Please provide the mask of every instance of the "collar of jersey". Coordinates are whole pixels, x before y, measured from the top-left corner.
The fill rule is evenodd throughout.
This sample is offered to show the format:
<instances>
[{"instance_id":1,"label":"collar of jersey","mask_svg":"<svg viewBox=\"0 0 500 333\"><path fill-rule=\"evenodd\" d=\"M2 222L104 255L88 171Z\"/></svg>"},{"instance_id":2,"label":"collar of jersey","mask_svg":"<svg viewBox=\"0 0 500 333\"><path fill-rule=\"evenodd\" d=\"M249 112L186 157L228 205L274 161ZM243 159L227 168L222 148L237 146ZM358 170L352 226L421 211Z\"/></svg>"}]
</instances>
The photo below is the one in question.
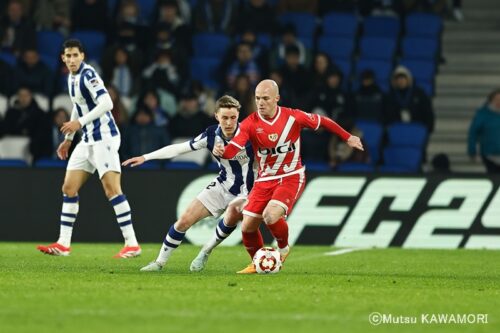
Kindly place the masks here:
<instances>
[{"instance_id":1,"label":"collar of jersey","mask_svg":"<svg viewBox=\"0 0 500 333\"><path fill-rule=\"evenodd\" d=\"M221 128L219 124L215 132L217 136L218 134L224 141L228 142L238 134L240 129L239 128L239 123L238 121L236 129L232 137L230 138L226 138L223 133Z\"/></svg>"},{"instance_id":2,"label":"collar of jersey","mask_svg":"<svg viewBox=\"0 0 500 333\"><path fill-rule=\"evenodd\" d=\"M281 107L279 105L278 107L278 111L273 120L271 121L266 120L263 116L262 117L258 111L257 110L257 115L259 116L262 121L272 126L276 122L280 115L281 111Z\"/></svg>"}]
</instances>

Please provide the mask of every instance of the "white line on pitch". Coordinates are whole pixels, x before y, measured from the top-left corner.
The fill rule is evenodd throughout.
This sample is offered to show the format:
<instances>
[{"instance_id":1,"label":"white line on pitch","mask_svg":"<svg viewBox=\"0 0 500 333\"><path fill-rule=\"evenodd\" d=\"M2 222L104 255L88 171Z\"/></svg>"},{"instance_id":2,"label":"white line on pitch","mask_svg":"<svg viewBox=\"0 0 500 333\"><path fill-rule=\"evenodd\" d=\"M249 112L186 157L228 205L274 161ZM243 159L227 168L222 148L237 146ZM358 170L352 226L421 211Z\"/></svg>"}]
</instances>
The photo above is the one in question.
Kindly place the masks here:
<instances>
[{"instance_id":1,"label":"white line on pitch","mask_svg":"<svg viewBox=\"0 0 500 333\"><path fill-rule=\"evenodd\" d=\"M334 256L335 256L349 253L362 250L366 250L366 248L345 248L347 249L342 249L330 252L323 253L325 254L323 255Z\"/></svg>"}]
</instances>

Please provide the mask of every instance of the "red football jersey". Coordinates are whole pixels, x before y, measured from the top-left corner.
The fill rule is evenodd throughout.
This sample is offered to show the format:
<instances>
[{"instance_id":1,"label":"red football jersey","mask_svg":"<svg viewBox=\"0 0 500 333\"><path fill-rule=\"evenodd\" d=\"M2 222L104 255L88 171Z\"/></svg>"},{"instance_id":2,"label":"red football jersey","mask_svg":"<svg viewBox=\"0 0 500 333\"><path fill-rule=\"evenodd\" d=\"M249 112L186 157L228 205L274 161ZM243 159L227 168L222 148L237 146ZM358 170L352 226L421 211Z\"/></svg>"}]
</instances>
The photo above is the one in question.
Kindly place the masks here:
<instances>
[{"instance_id":1,"label":"red football jersey","mask_svg":"<svg viewBox=\"0 0 500 333\"><path fill-rule=\"evenodd\" d=\"M250 140L254 150L259 167L258 177L256 181L275 179L288 175L295 174L303 171L303 166L301 161L300 146L300 133L302 128L306 128L318 129L321 124L321 117L315 114L307 113L297 109L292 109L284 107L278 107L277 113L273 119L269 120L265 119L257 112L251 113L241 124L239 133L229 142L241 149L245 146L246 142Z\"/></svg>"}]
</instances>

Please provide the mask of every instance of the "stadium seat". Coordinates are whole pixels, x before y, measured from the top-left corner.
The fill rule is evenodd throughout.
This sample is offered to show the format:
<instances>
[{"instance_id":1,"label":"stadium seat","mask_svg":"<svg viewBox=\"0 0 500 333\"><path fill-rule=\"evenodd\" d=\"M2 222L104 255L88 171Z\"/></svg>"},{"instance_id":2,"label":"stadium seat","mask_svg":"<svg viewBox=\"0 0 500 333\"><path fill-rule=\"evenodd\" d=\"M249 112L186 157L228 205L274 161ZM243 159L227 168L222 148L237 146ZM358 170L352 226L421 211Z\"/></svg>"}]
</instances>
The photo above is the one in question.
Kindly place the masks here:
<instances>
[{"instance_id":1,"label":"stadium seat","mask_svg":"<svg viewBox=\"0 0 500 333\"><path fill-rule=\"evenodd\" d=\"M186 161L171 161L166 163L165 168L168 170L197 170L202 169L202 166L194 162Z\"/></svg>"},{"instance_id":2,"label":"stadium seat","mask_svg":"<svg viewBox=\"0 0 500 333\"><path fill-rule=\"evenodd\" d=\"M346 13L340 13L333 12L326 14L323 18L323 36L329 36L346 37L353 38L356 36L358 29L358 18L354 14Z\"/></svg>"},{"instance_id":3,"label":"stadium seat","mask_svg":"<svg viewBox=\"0 0 500 333\"><path fill-rule=\"evenodd\" d=\"M394 39L382 37L363 37L360 41L360 54L361 58L378 60L393 61L396 51L396 40Z\"/></svg>"},{"instance_id":4,"label":"stadium seat","mask_svg":"<svg viewBox=\"0 0 500 333\"><path fill-rule=\"evenodd\" d=\"M26 161L18 159L0 159L0 167L9 167L24 168L29 166Z\"/></svg>"},{"instance_id":5,"label":"stadium seat","mask_svg":"<svg viewBox=\"0 0 500 333\"><path fill-rule=\"evenodd\" d=\"M360 75L363 71L368 69L372 70L375 74L377 83L383 91L388 91L389 87L389 79L391 74L392 68L392 63L388 61L380 60L366 59L362 58L357 61L356 67L356 79L354 83L355 87L359 86L358 80Z\"/></svg>"},{"instance_id":6,"label":"stadium seat","mask_svg":"<svg viewBox=\"0 0 500 333\"><path fill-rule=\"evenodd\" d=\"M223 34L213 33L198 33L193 36L192 40L192 44L194 52L194 57L213 58L217 58L222 59L230 45L231 41L229 37Z\"/></svg>"},{"instance_id":7,"label":"stadium seat","mask_svg":"<svg viewBox=\"0 0 500 333\"><path fill-rule=\"evenodd\" d=\"M294 26L298 37L314 38L317 27L317 17L309 13L295 12L288 12L278 16L278 20L282 25L286 25L290 24Z\"/></svg>"},{"instance_id":8,"label":"stadium seat","mask_svg":"<svg viewBox=\"0 0 500 333\"><path fill-rule=\"evenodd\" d=\"M59 57L49 56L44 54L40 54L40 61L46 65L54 74L58 72L59 62L60 58Z\"/></svg>"},{"instance_id":9,"label":"stadium seat","mask_svg":"<svg viewBox=\"0 0 500 333\"><path fill-rule=\"evenodd\" d=\"M25 136L4 136L0 141L0 159L18 159L23 160L28 163L31 163L32 157L29 151L29 147L30 141L29 137Z\"/></svg>"},{"instance_id":10,"label":"stadium seat","mask_svg":"<svg viewBox=\"0 0 500 333\"><path fill-rule=\"evenodd\" d=\"M9 66L14 67L17 65L17 59L12 53L8 52L0 52L0 60L1 60L8 64Z\"/></svg>"},{"instance_id":11,"label":"stadium seat","mask_svg":"<svg viewBox=\"0 0 500 333\"><path fill-rule=\"evenodd\" d=\"M5 117L5 113L7 112L9 106L8 102L8 98L5 96L1 94L0 95L0 119L2 119Z\"/></svg>"},{"instance_id":12,"label":"stadium seat","mask_svg":"<svg viewBox=\"0 0 500 333\"><path fill-rule=\"evenodd\" d=\"M332 62L340 69L342 73L344 78L343 80L343 84L347 85L349 83L349 79L351 75L352 71L352 64L350 59L345 59L347 60L341 59L333 59Z\"/></svg>"},{"instance_id":13,"label":"stadium seat","mask_svg":"<svg viewBox=\"0 0 500 333\"><path fill-rule=\"evenodd\" d=\"M140 10L139 11L141 19L148 23L152 22L154 18L154 11L156 6L157 0L137 0L137 4L138 4Z\"/></svg>"},{"instance_id":14,"label":"stadium seat","mask_svg":"<svg viewBox=\"0 0 500 333\"><path fill-rule=\"evenodd\" d=\"M323 52L329 55L332 60L335 61L338 59L351 60L352 56L355 46L353 38L339 37L329 37L321 36L318 41L318 47L319 51Z\"/></svg>"},{"instance_id":15,"label":"stadium seat","mask_svg":"<svg viewBox=\"0 0 500 333\"><path fill-rule=\"evenodd\" d=\"M435 61L438 55L438 47L439 45L437 39L433 38L411 37L405 37L402 42L402 52L403 58L410 60L420 60Z\"/></svg>"},{"instance_id":16,"label":"stadium seat","mask_svg":"<svg viewBox=\"0 0 500 333\"><path fill-rule=\"evenodd\" d=\"M401 27L399 19L395 17L385 16L370 16L365 18L363 22L363 36L378 37L383 37L392 39L396 42L399 36Z\"/></svg>"},{"instance_id":17,"label":"stadium seat","mask_svg":"<svg viewBox=\"0 0 500 333\"><path fill-rule=\"evenodd\" d=\"M384 149L384 167L379 168L379 171L386 170L384 171L389 171L389 167L395 168L393 170L401 169L401 173L405 171L410 172L416 172L420 171L422 156L422 149L418 148L408 147L389 147Z\"/></svg>"},{"instance_id":18,"label":"stadium seat","mask_svg":"<svg viewBox=\"0 0 500 333\"><path fill-rule=\"evenodd\" d=\"M434 14L426 13L412 13L407 16L405 26L406 36L423 37L434 38L440 40L441 33L443 28L443 24L442 19L438 16Z\"/></svg>"},{"instance_id":19,"label":"stadium seat","mask_svg":"<svg viewBox=\"0 0 500 333\"><path fill-rule=\"evenodd\" d=\"M64 41L64 36L60 32L53 30L43 30L37 32L37 39L38 51L40 55L57 58L58 60L61 48Z\"/></svg>"},{"instance_id":20,"label":"stadium seat","mask_svg":"<svg viewBox=\"0 0 500 333\"><path fill-rule=\"evenodd\" d=\"M71 115L73 104L68 94L59 94L53 98L52 105L52 110L57 110L55 109L61 108L65 109L68 113L70 115Z\"/></svg>"},{"instance_id":21,"label":"stadium seat","mask_svg":"<svg viewBox=\"0 0 500 333\"><path fill-rule=\"evenodd\" d=\"M426 84L433 88L435 79L436 71L436 65L435 61L415 60L401 59L400 64L408 68L411 72L415 82L419 87ZM432 91L433 96L433 89Z\"/></svg>"},{"instance_id":22,"label":"stadium seat","mask_svg":"<svg viewBox=\"0 0 500 333\"><path fill-rule=\"evenodd\" d=\"M432 82L416 82L417 86L419 87L425 92L427 96L431 97L435 95L435 90L434 83Z\"/></svg>"},{"instance_id":23,"label":"stadium seat","mask_svg":"<svg viewBox=\"0 0 500 333\"><path fill-rule=\"evenodd\" d=\"M387 126L388 144L391 147L410 147L419 149L423 149L427 141L428 132L425 126L419 123L395 123Z\"/></svg>"},{"instance_id":24,"label":"stadium seat","mask_svg":"<svg viewBox=\"0 0 500 333\"><path fill-rule=\"evenodd\" d=\"M205 58L195 57L190 60L190 64L191 78L200 82L207 87L214 89L218 89L219 83L217 80L217 72L220 66L220 59L214 58Z\"/></svg>"},{"instance_id":25,"label":"stadium seat","mask_svg":"<svg viewBox=\"0 0 500 333\"><path fill-rule=\"evenodd\" d=\"M380 154L383 132L383 128L381 124L375 122L363 121L357 121L356 126L362 133L362 138L364 143L368 146L367 149L370 155L372 164L374 165L377 164L380 158Z\"/></svg>"},{"instance_id":26,"label":"stadium seat","mask_svg":"<svg viewBox=\"0 0 500 333\"><path fill-rule=\"evenodd\" d=\"M314 161L304 161L304 165L305 165L307 171L322 172L328 172L332 171L332 167L326 162Z\"/></svg>"},{"instance_id":27,"label":"stadium seat","mask_svg":"<svg viewBox=\"0 0 500 333\"><path fill-rule=\"evenodd\" d=\"M105 34L99 31L85 30L79 30L74 32L71 36L73 38L79 39L84 46L84 50L86 55L87 60L94 60L98 62L100 61L105 46L106 38Z\"/></svg>"},{"instance_id":28,"label":"stadium seat","mask_svg":"<svg viewBox=\"0 0 500 333\"><path fill-rule=\"evenodd\" d=\"M410 168L404 166L392 165L382 165L378 167L377 171L381 173L393 173L397 174L404 173L410 173L414 172L414 170Z\"/></svg>"},{"instance_id":29,"label":"stadium seat","mask_svg":"<svg viewBox=\"0 0 500 333\"><path fill-rule=\"evenodd\" d=\"M34 166L38 168L66 168L67 164L67 160L53 159L48 158L44 158L36 161L35 160Z\"/></svg>"},{"instance_id":30,"label":"stadium seat","mask_svg":"<svg viewBox=\"0 0 500 333\"><path fill-rule=\"evenodd\" d=\"M365 163L345 162L347 163L342 163L337 166L336 171L341 172L351 172L355 173L360 172L374 172L375 170L374 166L370 164Z\"/></svg>"}]
</instances>

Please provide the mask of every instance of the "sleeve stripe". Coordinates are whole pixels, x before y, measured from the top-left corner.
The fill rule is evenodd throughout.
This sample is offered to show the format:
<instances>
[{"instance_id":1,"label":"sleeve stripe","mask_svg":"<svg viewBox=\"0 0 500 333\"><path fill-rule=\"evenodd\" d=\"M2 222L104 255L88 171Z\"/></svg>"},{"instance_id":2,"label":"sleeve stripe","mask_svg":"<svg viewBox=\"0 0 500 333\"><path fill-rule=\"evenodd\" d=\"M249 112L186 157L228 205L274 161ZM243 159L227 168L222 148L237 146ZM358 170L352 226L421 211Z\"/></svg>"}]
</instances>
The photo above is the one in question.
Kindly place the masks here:
<instances>
[{"instance_id":1,"label":"sleeve stripe","mask_svg":"<svg viewBox=\"0 0 500 333\"><path fill-rule=\"evenodd\" d=\"M318 130L321 124L321 118L322 117L318 116L318 123L315 129L315 131Z\"/></svg>"},{"instance_id":2,"label":"sleeve stripe","mask_svg":"<svg viewBox=\"0 0 500 333\"><path fill-rule=\"evenodd\" d=\"M236 143L232 141L228 142L231 144L232 144L240 149L244 149L245 148Z\"/></svg>"},{"instance_id":3,"label":"sleeve stripe","mask_svg":"<svg viewBox=\"0 0 500 333\"><path fill-rule=\"evenodd\" d=\"M96 92L96 98L97 98L102 95L108 92L104 89L100 89L100 90Z\"/></svg>"}]
</instances>

